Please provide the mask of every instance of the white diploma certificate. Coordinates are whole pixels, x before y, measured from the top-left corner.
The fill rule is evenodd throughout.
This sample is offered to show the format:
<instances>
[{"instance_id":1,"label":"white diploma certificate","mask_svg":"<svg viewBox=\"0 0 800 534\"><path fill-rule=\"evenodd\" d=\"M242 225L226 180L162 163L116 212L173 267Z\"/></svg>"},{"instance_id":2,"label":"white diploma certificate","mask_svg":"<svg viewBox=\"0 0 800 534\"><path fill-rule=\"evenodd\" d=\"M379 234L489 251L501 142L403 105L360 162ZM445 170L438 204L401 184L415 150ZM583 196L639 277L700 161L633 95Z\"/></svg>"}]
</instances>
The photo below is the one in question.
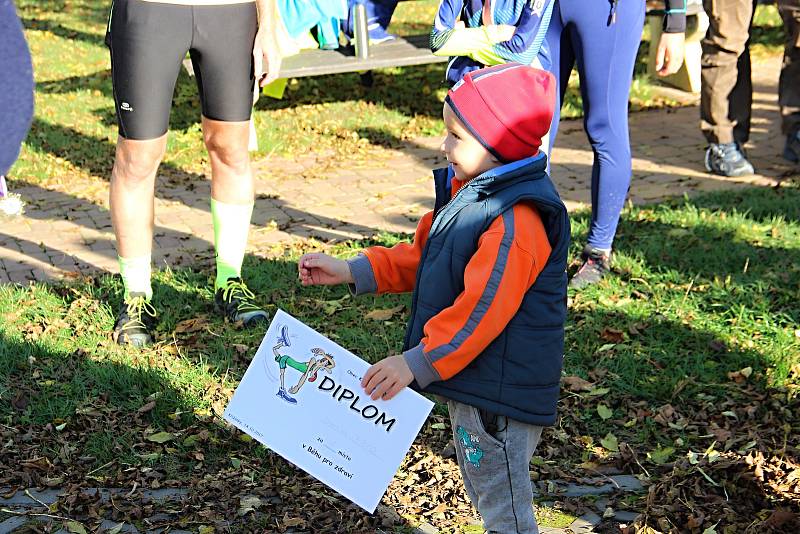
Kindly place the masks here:
<instances>
[{"instance_id":1,"label":"white diploma certificate","mask_svg":"<svg viewBox=\"0 0 800 534\"><path fill-rule=\"evenodd\" d=\"M389 401L370 399L360 384L369 364L283 311L278 310L257 352L225 411L225 419L283 457L341 494L370 513L374 511L432 408L434 403L407 387Z\"/></svg>"}]
</instances>

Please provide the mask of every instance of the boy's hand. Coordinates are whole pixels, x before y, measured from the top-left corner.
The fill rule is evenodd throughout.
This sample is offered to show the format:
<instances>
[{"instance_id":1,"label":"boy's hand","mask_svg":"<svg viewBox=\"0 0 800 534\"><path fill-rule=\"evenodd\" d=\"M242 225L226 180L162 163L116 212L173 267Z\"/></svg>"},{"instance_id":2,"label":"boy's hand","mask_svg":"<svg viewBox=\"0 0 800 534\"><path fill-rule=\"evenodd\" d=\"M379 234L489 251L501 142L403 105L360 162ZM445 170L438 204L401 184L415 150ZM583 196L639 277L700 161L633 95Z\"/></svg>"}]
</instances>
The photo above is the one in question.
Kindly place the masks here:
<instances>
[{"instance_id":1,"label":"boy's hand","mask_svg":"<svg viewBox=\"0 0 800 534\"><path fill-rule=\"evenodd\" d=\"M414 380L414 376L402 355L395 355L387 358L371 366L360 383L370 397L373 401L381 398L388 401Z\"/></svg>"},{"instance_id":2,"label":"boy's hand","mask_svg":"<svg viewBox=\"0 0 800 534\"><path fill-rule=\"evenodd\" d=\"M332 285L344 283L354 283L354 281L346 261L334 258L326 254L318 253L310 253L302 256L298 263L299 277L301 284L305 286L314 285Z\"/></svg>"}]
</instances>

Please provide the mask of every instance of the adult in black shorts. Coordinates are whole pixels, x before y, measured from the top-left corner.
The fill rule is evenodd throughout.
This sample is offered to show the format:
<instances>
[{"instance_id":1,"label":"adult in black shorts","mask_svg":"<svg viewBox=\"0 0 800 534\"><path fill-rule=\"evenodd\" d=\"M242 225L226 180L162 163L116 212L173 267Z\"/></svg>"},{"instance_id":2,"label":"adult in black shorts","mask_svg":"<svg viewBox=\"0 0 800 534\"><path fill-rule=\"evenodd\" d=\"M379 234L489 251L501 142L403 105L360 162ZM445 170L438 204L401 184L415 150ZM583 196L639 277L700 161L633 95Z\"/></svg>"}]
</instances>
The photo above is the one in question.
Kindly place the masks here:
<instances>
[{"instance_id":1,"label":"adult in black shorts","mask_svg":"<svg viewBox=\"0 0 800 534\"><path fill-rule=\"evenodd\" d=\"M215 304L227 319L253 325L267 319L267 314L254 304L254 296L241 280L241 267L253 205L253 185L248 150L249 125L256 77L263 86L278 77L280 60L274 27L275 0L113 0L106 39L111 55L113 85L119 132L110 190L110 206L125 293L115 326L115 337L118 343L142 346L152 342L156 311L150 302L152 294L150 279L154 213L154 188L156 172L164 155L173 90L183 60L188 52L193 63L202 106L202 130L212 169L211 210L214 224L217 259L217 275L215 283Z\"/></svg>"}]
</instances>

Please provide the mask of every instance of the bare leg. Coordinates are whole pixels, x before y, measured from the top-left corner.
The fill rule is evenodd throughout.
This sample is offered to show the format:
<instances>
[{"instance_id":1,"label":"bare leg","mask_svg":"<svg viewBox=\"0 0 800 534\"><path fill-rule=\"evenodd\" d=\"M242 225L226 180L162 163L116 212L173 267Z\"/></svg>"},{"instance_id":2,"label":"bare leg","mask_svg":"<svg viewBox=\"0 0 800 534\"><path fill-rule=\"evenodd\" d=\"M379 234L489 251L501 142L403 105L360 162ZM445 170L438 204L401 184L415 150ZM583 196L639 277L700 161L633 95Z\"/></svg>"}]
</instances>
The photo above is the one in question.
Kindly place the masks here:
<instances>
[{"instance_id":1,"label":"bare leg","mask_svg":"<svg viewBox=\"0 0 800 534\"><path fill-rule=\"evenodd\" d=\"M204 141L208 151L212 170L212 198L222 203L247 205L252 204L254 198L253 189L253 180L248 149L249 129L249 122L226 122L214 120L203 117L202 122Z\"/></svg>"},{"instance_id":2,"label":"bare leg","mask_svg":"<svg viewBox=\"0 0 800 534\"><path fill-rule=\"evenodd\" d=\"M246 250L253 204L253 177L250 165L248 148L249 122L228 122L216 121L203 117L203 133L212 168L212 215L215 235L216 267L215 289L217 306L231 322L242 321L245 326L255 326L268 321L268 314L255 303L253 296L241 281L241 269Z\"/></svg>"},{"instance_id":3,"label":"bare leg","mask_svg":"<svg viewBox=\"0 0 800 534\"><path fill-rule=\"evenodd\" d=\"M110 210L117 243L118 254L125 258L139 257L151 254L154 218L154 186L157 169L164 155L166 144L166 134L156 139L141 141L118 138L110 188Z\"/></svg>"}]
</instances>

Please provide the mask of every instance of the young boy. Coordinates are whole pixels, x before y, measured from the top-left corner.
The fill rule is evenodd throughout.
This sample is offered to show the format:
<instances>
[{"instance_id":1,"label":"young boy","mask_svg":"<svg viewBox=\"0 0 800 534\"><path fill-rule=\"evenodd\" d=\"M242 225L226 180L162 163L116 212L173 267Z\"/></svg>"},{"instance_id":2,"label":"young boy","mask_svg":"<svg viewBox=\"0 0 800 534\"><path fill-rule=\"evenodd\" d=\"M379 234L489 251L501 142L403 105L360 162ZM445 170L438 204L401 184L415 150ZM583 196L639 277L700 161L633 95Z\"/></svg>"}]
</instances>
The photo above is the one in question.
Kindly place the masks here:
<instances>
[{"instance_id":1,"label":"young boy","mask_svg":"<svg viewBox=\"0 0 800 534\"><path fill-rule=\"evenodd\" d=\"M361 383L372 399L389 399L412 382L416 389L447 398L459 465L468 495L480 513L487 533L538 533L533 511L529 463L544 426L555 423L563 354L567 278L566 266L570 232L567 211L545 171L546 159L539 151L542 136L549 128L555 96L554 78L549 73L519 64L510 63L471 72L448 93L443 111L447 132L442 148L450 167L435 171L436 206L420 220L413 244L369 248L347 262L322 254L307 254L299 260L299 275L302 285L349 283L356 293L414 291L403 355L391 356L371 366Z\"/></svg>"}]
</instances>

